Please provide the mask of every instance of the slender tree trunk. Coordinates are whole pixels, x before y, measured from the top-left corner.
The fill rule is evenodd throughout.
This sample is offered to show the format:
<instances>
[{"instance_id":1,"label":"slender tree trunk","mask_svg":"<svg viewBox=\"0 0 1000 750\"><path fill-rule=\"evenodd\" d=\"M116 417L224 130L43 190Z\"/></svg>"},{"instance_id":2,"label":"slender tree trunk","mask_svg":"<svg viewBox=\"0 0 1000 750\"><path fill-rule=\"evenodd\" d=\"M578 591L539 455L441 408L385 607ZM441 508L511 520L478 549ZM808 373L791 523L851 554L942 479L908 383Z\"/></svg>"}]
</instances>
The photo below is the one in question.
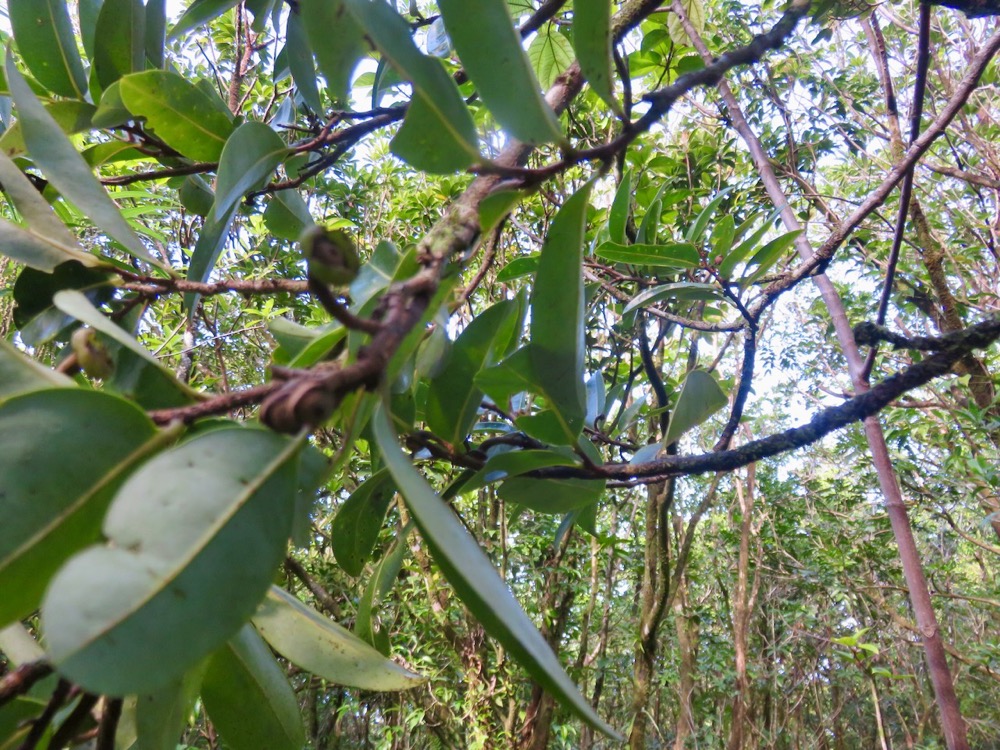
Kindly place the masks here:
<instances>
[{"instance_id":1,"label":"slender tree trunk","mask_svg":"<svg viewBox=\"0 0 1000 750\"><path fill-rule=\"evenodd\" d=\"M745 484L737 474L733 478L741 513L740 541L737 570L737 581L732 604L733 634L734 643L736 688L732 704L730 737L728 743L728 750L741 750L747 746L747 728L749 721L750 688L747 673L748 631L753 610L758 578L755 569L753 582L750 578L750 550L753 533L753 518L756 492L755 479L755 463L747 466L747 478Z\"/></svg>"}]
</instances>

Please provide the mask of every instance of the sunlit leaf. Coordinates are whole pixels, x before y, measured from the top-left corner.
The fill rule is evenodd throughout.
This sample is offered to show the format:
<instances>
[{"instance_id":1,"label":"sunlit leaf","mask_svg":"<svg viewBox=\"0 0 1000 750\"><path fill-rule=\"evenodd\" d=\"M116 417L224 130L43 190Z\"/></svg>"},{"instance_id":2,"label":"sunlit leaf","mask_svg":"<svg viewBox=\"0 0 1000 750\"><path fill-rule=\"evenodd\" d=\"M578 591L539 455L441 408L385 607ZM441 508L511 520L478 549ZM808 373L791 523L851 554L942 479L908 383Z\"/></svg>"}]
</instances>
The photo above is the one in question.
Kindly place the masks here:
<instances>
[{"instance_id":1,"label":"sunlit leaf","mask_svg":"<svg viewBox=\"0 0 1000 750\"><path fill-rule=\"evenodd\" d=\"M349 98L349 86L352 73L357 63L364 54L364 39L362 30L347 11L342 0L304 0L299 4L302 21L311 47L315 53L320 68L327 83L327 93L335 102L346 103Z\"/></svg>"},{"instance_id":2,"label":"sunlit leaf","mask_svg":"<svg viewBox=\"0 0 1000 750\"><path fill-rule=\"evenodd\" d=\"M222 112L204 91L174 71L151 70L124 76L119 81L121 99L133 115L144 118L157 137L182 154L194 160L214 162L219 160L227 139L233 130L232 120Z\"/></svg>"},{"instance_id":3,"label":"sunlit leaf","mask_svg":"<svg viewBox=\"0 0 1000 750\"><path fill-rule=\"evenodd\" d=\"M361 484L357 488L340 507L331 525L330 536L333 553L341 567L350 575L356 577L360 575L371 556L388 509L396 493L395 485L387 471L383 470L375 473Z\"/></svg>"},{"instance_id":4,"label":"sunlit leaf","mask_svg":"<svg viewBox=\"0 0 1000 750\"><path fill-rule=\"evenodd\" d=\"M281 589L272 586L253 619L254 627L275 650L294 664L314 674L337 684L357 687L368 690L391 691L404 690L422 683L425 678L394 663L346 629L324 617Z\"/></svg>"},{"instance_id":5,"label":"sunlit leaf","mask_svg":"<svg viewBox=\"0 0 1000 750\"><path fill-rule=\"evenodd\" d=\"M536 34L527 51L528 57L543 88L548 88L552 86L557 78L573 63L575 56L571 43L567 37L560 33L556 26L550 23L545 25Z\"/></svg>"},{"instance_id":6,"label":"sunlit leaf","mask_svg":"<svg viewBox=\"0 0 1000 750\"><path fill-rule=\"evenodd\" d=\"M612 242L605 242L598 246L595 252L598 257L614 262L669 268L691 268L700 265L700 258L698 252L694 246L688 243L681 243L661 245L638 244L628 245L622 245Z\"/></svg>"}]
</instances>

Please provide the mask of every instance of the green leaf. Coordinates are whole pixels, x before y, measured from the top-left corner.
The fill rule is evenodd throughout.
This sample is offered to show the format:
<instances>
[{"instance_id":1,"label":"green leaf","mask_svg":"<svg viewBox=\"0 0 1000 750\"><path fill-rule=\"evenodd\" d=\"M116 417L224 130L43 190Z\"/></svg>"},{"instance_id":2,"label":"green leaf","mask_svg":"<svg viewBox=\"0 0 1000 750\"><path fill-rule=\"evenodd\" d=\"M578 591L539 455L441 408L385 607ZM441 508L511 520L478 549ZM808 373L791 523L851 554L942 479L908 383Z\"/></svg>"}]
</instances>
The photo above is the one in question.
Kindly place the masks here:
<instances>
[{"instance_id":1,"label":"green leaf","mask_svg":"<svg viewBox=\"0 0 1000 750\"><path fill-rule=\"evenodd\" d=\"M518 504L540 513L561 514L585 507L598 501L605 488L605 481L577 479L573 478L545 479L520 477L506 480L498 490L498 495L505 501Z\"/></svg>"},{"instance_id":2,"label":"green leaf","mask_svg":"<svg viewBox=\"0 0 1000 750\"><path fill-rule=\"evenodd\" d=\"M208 217L215 205L215 195L208 183L199 175L188 175L178 191L178 198L182 206L189 212L199 216Z\"/></svg>"},{"instance_id":3,"label":"green leaf","mask_svg":"<svg viewBox=\"0 0 1000 750\"><path fill-rule=\"evenodd\" d=\"M710 284L691 282L676 282L650 288L635 296L623 309L621 315L626 315L634 310L651 305L664 300L671 299L726 300L725 296L718 287Z\"/></svg>"},{"instance_id":4,"label":"green leaf","mask_svg":"<svg viewBox=\"0 0 1000 750\"><path fill-rule=\"evenodd\" d=\"M145 56L149 68L162 68L164 64L164 55L166 20L166 7L168 0L146 0L145 15L145 32L144 36Z\"/></svg>"},{"instance_id":5,"label":"green leaf","mask_svg":"<svg viewBox=\"0 0 1000 750\"><path fill-rule=\"evenodd\" d=\"M608 241L598 246L595 251L597 256L609 261L639 265L672 268L692 268L700 265L700 258L697 249L690 243L679 243L663 245L651 245L645 244L623 245Z\"/></svg>"},{"instance_id":6,"label":"green leaf","mask_svg":"<svg viewBox=\"0 0 1000 750\"><path fill-rule=\"evenodd\" d=\"M529 450L513 450L492 455L480 470L462 487L461 492L466 493L476 490L487 484L506 479L538 469L556 466L580 466L579 458L571 454L547 450L527 449Z\"/></svg>"},{"instance_id":7,"label":"green leaf","mask_svg":"<svg viewBox=\"0 0 1000 750\"><path fill-rule=\"evenodd\" d=\"M494 339L502 326L516 310L516 301L506 300L490 307L474 319L456 340L444 368L430 383L425 408L425 420L432 431L456 450L463 450L464 440L476 419L484 392L474 384L474 376L485 366L493 364Z\"/></svg>"},{"instance_id":8,"label":"green leaf","mask_svg":"<svg viewBox=\"0 0 1000 750\"><path fill-rule=\"evenodd\" d=\"M352 73L357 63L364 54L364 38L362 30L346 10L342 0L306 0L300 3L299 10L310 46L315 53L320 68L326 80L328 94L334 102L345 104L349 101L349 87Z\"/></svg>"},{"instance_id":9,"label":"green leaf","mask_svg":"<svg viewBox=\"0 0 1000 750\"><path fill-rule=\"evenodd\" d=\"M794 230L781 235L770 241L751 257L747 264L747 269L757 266L756 270L748 276L748 280L752 282L760 278L783 256L801 234L803 230Z\"/></svg>"},{"instance_id":10,"label":"green leaf","mask_svg":"<svg viewBox=\"0 0 1000 750\"><path fill-rule=\"evenodd\" d=\"M158 689L136 697L134 710L136 739L135 750L175 750L196 701L205 666L204 661L183 674L172 679ZM116 736L116 743L121 737L120 729Z\"/></svg>"},{"instance_id":11,"label":"green leaf","mask_svg":"<svg viewBox=\"0 0 1000 750\"><path fill-rule=\"evenodd\" d=\"M24 226L14 224L5 219L0 219L0 249L4 255L16 261L44 272L52 272L56 266L69 260L75 260L86 266L92 267L102 265L97 258L80 247L74 237L54 213L51 206L38 192L34 186L8 157L0 151L0 181L7 196L14 204L26 222Z\"/></svg>"},{"instance_id":12,"label":"green leaf","mask_svg":"<svg viewBox=\"0 0 1000 750\"><path fill-rule=\"evenodd\" d=\"M704 32L705 22L705 12L702 0L680 0L685 14L697 32L699 36ZM671 11L667 17L667 27L670 38L677 46L688 47L693 46L678 16Z\"/></svg>"},{"instance_id":13,"label":"green leaf","mask_svg":"<svg viewBox=\"0 0 1000 750\"><path fill-rule=\"evenodd\" d=\"M703 370L693 370L686 377L673 412L663 442L665 446L677 441L687 431L703 422L728 403L728 398L713 376Z\"/></svg>"},{"instance_id":14,"label":"green leaf","mask_svg":"<svg viewBox=\"0 0 1000 750\"><path fill-rule=\"evenodd\" d=\"M145 23L145 9L141 0L104 0L96 24L96 43L93 58L93 65L101 87L105 88L126 74L142 71L145 67L146 54Z\"/></svg>"},{"instance_id":15,"label":"green leaf","mask_svg":"<svg viewBox=\"0 0 1000 750\"><path fill-rule=\"evenodd\" d=\"M543 246L531 299L530 356L537 382L560 421L568 444L573 444L582 429L586 410L586 399L583 370L585 349L584 344L585 305L582 272L583 247L592 181L569 198L554 218Z\"/></svg>"},{"instance_id":16,"label":"green leaf","mask_svg":"<svg viewBox=\"0 0 1000 750\"><path fill-rule=\"evenodd\" d=\"M173 373L127 332L100 312L83 293L75 289L66 289L56 293L53 297L53 302L56 308L97 330L119 344L127 351L138 356L137 366L148 368L159 382L159 386L173 396L164 404L142 403L149 408L178 405L203 398L198 392L178 380ZM114 383L121 388L120 378L124 378L126 373L122 372L124 363L120 354L117 359ZM138 377L140 373L132 373Z\"/></svg>"},{"instance_id":17,"label":"green leaf","mask_svg":"<svg viewBox=\"0 0 1000 750\"><path fill-rule=\"evenodd\" d=\"M502 268L497 274L496 281L501 282L508 282L521 277L533 274L537 271L540 255L535 254L528 256L515 258Z\"/></svg>"},{"instance_id":18,"label":"green leaf","mask_svg":"<svg viewBox=\"0 0 1000 750\"><path fill-rule=\"evenodd\" d=\"M735 221L732 214L726 214L718 221L713 229L711 240L712 250L712 254L724 257L731 251L736 234L736 228Z\"/></svg>"},{"instance_id":19,"label":"green leaf","mask_svg":"<svg viewBox=\"0 0 1000 750\"><path fill-rule=\"evenodd\" d=\"M263 123L250 121L239 126L228 139L221 155L216 184L216 198L213 217L216 221L228 214L249 191L263 184L289 153L287 145L275 131Z\"/></svg>"},{"instance_id":20,"label":"green leaf","mask_svg":"<svg viewBox=\"0 0 1000 750\"><path fill-rule=\"evenodd\" d=\"M373 551L387 511L396 493L395 485L387 471L383 470L375 473L360 485L341 506L333 520L330 532L331 547L338 563L349 575L357 577L361 574Z\"/></svg>"},{"instance_id":21,"label":"green leaf","mask_svg":"<svg viewBox=\"0 0 1000 750\"><path fill-rule=\"evenodd\" d=\"M228 10L238 4L239 0L194 0L171 30L168 39L173 40L178 39L191 30L221 15Z\"/></svg>"},{"instance_id":22,"label":"green leaf","mask_svg":"<svg viewBox=\"0 0 1000 750\"><path fill-rule=\"evenodd\" d=\"M780 210L776 209L754 233L744 240L734 249L726 255L718 267L718 272L722 278L726 279L730 278L737 265L744 260L756 249L758 244L771 228L774 222L780 214Z\"/></svg>"},{"instance_id":23,"label":"green leaf","mask_svg":"<svg viewBox=\"0 0 1000 750\"><path fill-rule=\"evenodd\" d=\"M124 76L119 81L120 96L125 105L133 115L145 118L148 127L154 131L156 136L180 153L194 160L212 162L218 161L227 140L233 130L232 119L221 111L204 91L177 73L161 70L151 70Z\"/></svg>"},{"instance_id":24,"label":"green leaf","mask_svg":"<svg viewBox=\"0 0 1000 750\"><path fill-rule=\"evenodd\" d=\"M313 223L308 207L298 191L284 190L273 193L263 216L265 225L270 232L277 237L288 240L296 240L301 234L304 228Z\"/></svg>"},{"instance_id":25,"label":"green leaf","mask_svg":"<svg viewBox=\"0 0 1000 750\"><path fill-rule=\"evenodd\" d=\"M373 414L372 425L375 440L437 564L462 600L491 636L501 643L541 686L573 713L608 736L619 739L617 733L599 717L563 670L551 649L495 570L479 545L447 505L417 472L399 446L384 405Z\"/></svg>"},{"instance_id":26,"label":"green leaf","mask_svg":"<svg viewBox=\"0 0 1000 750\"><path fill-rule=\"evenodd\" d=\"M148 692L179 676L230 638L256 608L286 550L296 495L296 457L301 444L263 430L232 428L209 431L155 457L135 472L118 492L102 527L112 546L92 547L73 557L51 582L42 605L42 625L50 658L62 674L91 691L116 695Z\"/></svg>"},{"instance_id":27,"label":"green leaf","mask_svg":"<svg viewBox=\"0 0 1000 750\"><path fill-rule=\"evenodd\" d=\"M498 190L488 195L480 203L479 210L481 231L484 235L492 230L503 220L525 195L524 191L510 190Z\"/></svg>"},{"instance_id":28,"label":"green leaf","mask_svg":"<svg viewBox=\"0 0 1000 750\"><path fill-rule=\"evenodd\" d=\"M113 83L102 92L98 107L92 118L91 124L95 128L101 128L105 129L119 126L135 119L122 100L120 90L120 80Z\"/></svg>"},{"instance_id":29,"label":"green leaf","mask_svg":"<svg viewBox=\"0 0 1000 750\"><path fill-rule=\"evenodd\" d=\"M574 62L575 56L571 42L562 34L558 30L554 24L549 23L539 30L529 46L527 53L529 59L543 88L548 88L552 86L557 78Z\"/></svg>"},{"instance_id":30,"label":"green leaf","mask_svg":"<svg viewBox=\"0 0 1000 750\"><path fill-rule=\"evenodd\" d=\"M710 222L723 200L732 192L733 188L727 188L720 191L699 214L686 233L685 238L687 242L695 244L700 243Z\"/></svg>"},{"instance_id":31,"label":"green leaf","mask_svg":"<svg viewBox=\"0 0 1000 750\"><path fill-rule=\"evenodd\" d=\"M55 187L93 222L121 244L133 256L157 265L162 265L148 254L140 241L85 161L54 120L45 110L14 65L12 55L7 55L6 70L12 97L25 124L23 134L32 158Z\"/></svg>"},{"instance_id":32,"label":"green leaf","mask_svg":"<svg viewBox=\"0 0 1000 750\"><path fill-rule=\"evenodd\" d=\"M650 203L644 215L636 235L636 245L656 244L656 235L658 228L660 216L662 212L662 204L660 200L656 199Z\"/></svg>"},{"instance_id":33,"label":"green leaf","mask_svg":"<svg viewBox=\"0 0 1000 750\"><path fill-rule=\"evenodd\" d=\"M632 173L630 169L624 173L623 178L616 191L609 214L608 225L610 240L619 245L626 245L628 241L626 230L631 208L634 187Z\"/></svg>"},{"instance_id":34,"label":"green leaf","mask_svg":"<svg viewBox=\"0 0 1000 750\"><path fill-rule=\"evenodd\" d=\"M71 100L62 100L43 104L44 109L52 118L64 134L69 135L90 130L94 123L93 119L97 114L97 110L90 103ZM22 130L22 121L18 120L4 132L0 140L0 150L10 157L17 157L28 153Z\"/></svg>"},{"instance_id":35,"label":"green leaf","mask_svg":"<svg viewBox=\"0 0 1000 750\"><path fill-rule=\"evenodd\" d=\"M416 168L434 173L447 173L464 169L479 159L478 141L472 117L454 82L437 59L423 55L413 42L407 22L382 0L344 0L344 4L378 49L402 77L413 83L413 97L402 127L392 141L392 152Z\"/></svg>"},{"instance_id":36,"label":"green leaf","mask_svg":"<svg viewBox=\"0 0 1000 750\"><path fill-rule=\"evenodd\" d=\"M5 399L18 394L55 387L65 387L73 385L73 380L44 366L25 355L4 339L0 339L0 399Z\"/></svg>"},{"instance_id":37,"label":"green leaf","mask_svg":"<svg viewBox=\"0 0 1000 750\"><path fill-rule=\"evenodd\" d=\"M29 615L37 607L49 579L71 554L98 540L101 520L116 488L139 461L170 438L160 435L143 411L120 398L105 393L78 389L42 390L11 398L0 405L0 495L3 499L3 512L0 521L0 587L5 593L0 600L0 626Z\"/></svg>"},{"instance_id":38,"label":"green leaf","mask_svg":"<svg viewBox=\"0 0 1000 750\"><path fill-rule=\"evenodd\" d=\"M94 55L95 38L97 19L104 0L77 0L77 5L80 34L86 56L92 60Z\"/></svg>"},{"instance_id":39,"label":"green leaf","mask_svg":"<svg viewBox=\"0 0 1000 750\"><path fill-rule=\"evenodd\" d=\"M300 750L305 743L305 731L297 700L284 671L253 627L247 624L210 658L202 683L201 696L213 725L231 750Z\"/></svg>"},{"instance_id":40,"label":"green leaf","mask_svg":"<svg viewBox=\"0 0 1000 750\"><path fill-rule=\"evenodd\" d=\"M323 113L323 107L319 93L313 54L305 34L299 14L293 10L287 14L285 34L286 42L284 49L289 69L299 95L312 112L319 114Z\"/></svg>"},{"instance_id":41,"label":"green leaf","mask_svg":"<svg viewBox=\"0 0 1000 750\"><path fill-rule=\"evenodd\" d=\"M505 0L482 0L472 3L461 0L437 0L450 38L467 73L474 83L480 96L501 127L524 143L541 144L565 140L554 112L541 95L539 85L521 45L521 39L514 27Z\"/></svg>"},{"instance_id":42,"label":"green leaf","mask_svg":"<svg viewBox=\"0 0 1000 750\"><path fill-rule=\"evenodd\" d=\"M572 42L582 72L596 94L617 113L621 110L614 96L612 70L612 46L610 28L610 8L611 4L609 0L573 0Z\"/></svg>"},{"instance_id":43,"label":"green leaf","mask_svg":"<svg viewBox=\"0 0 1000 750\"><path fill-rule=\"evenodd\" d=\"M234 205L229 212L220 218L214 217L214 212L206 220L203 225L190 260L187 275L189 281L204 282L209 278L224 248L230 227L238 210L238 205ZM189 317L193 315L200 295L193 292L184 294L184 306L188 311Z\"/></svg>"},{"instance_id":44,"label":"green leaf","mask_svg":"<svg viewBox=\"0 0 1000 750\"><path fill-rule=\"evenodd\" d=\"M294 664L309 672L335 683L369 690L395 691L408 689L424 682L425 678L392 662L349 631L325 617L279 588L272 586L253 619L254 626L271 647Z\"/></svg>"},{"instance_id":45,"label":"green leaf","mask_svg":"<svg viewBox=\"0 0 1000 750\"><path fill-rule=\"evenodd\" d=\"M25 64L37 80L50 91L61 96L83 99L87 90L87 79L77 47L72 24L65 0L8 0L7 9L19 52Z\"/></svg>"}]
</instances>

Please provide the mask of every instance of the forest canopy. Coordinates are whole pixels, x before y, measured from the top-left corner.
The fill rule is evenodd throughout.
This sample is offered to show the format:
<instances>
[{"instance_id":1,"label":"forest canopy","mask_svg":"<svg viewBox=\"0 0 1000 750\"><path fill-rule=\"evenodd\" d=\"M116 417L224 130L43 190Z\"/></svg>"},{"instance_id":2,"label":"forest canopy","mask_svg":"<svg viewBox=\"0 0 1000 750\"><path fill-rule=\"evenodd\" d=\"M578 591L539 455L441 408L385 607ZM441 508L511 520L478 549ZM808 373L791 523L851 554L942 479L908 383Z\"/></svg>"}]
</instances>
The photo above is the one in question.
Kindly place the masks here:
<instances>
[{"instance_id":1,"label":"forest canopy","mask_svg":"<svg viewBox=\"0 0 1000 750\"><path fill-rule=\"evenodd\" d=\"M997 93L1000 2L666 0L192 0L6 0L0 113L0 749L351 748L993 748L1000 722L1000 167Z\"/></svg>"}]
</instances>

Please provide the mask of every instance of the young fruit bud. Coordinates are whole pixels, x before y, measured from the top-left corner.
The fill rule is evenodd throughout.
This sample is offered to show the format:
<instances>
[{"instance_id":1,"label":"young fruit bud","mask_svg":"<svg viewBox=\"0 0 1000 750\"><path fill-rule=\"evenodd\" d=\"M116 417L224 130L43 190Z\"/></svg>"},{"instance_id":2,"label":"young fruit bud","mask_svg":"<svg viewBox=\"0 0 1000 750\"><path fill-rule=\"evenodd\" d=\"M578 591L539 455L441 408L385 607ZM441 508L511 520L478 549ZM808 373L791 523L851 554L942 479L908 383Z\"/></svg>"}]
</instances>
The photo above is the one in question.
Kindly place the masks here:
<instances>
[{"instance_id":1,"label":"young fruit bud","mask_svg":"<svg viewBox=\"0 0 1000 750\"><path fill-rule=\"evenodd\" d=\"M70 344L80 367L89 377L100 379L107 379L113 372L114 364L107 347L98 340L96 330L89 328L79 328L72 334Z\"/></svg>"},{"instance_id":2,"label":"young fruit bud","mask_svg":"<svg viewBox=\"0 0 1000 750\"><path fill-rule=\"evenodd\" d=\"M302 251L308 262L310 275L323 282L336 286L343 286L349 284L355 278L360 267L360 260L355 243L348 233L340 229L329 229L321 225L314 225L304 230L299 240Z\"/></svg>"}]
</instances>

